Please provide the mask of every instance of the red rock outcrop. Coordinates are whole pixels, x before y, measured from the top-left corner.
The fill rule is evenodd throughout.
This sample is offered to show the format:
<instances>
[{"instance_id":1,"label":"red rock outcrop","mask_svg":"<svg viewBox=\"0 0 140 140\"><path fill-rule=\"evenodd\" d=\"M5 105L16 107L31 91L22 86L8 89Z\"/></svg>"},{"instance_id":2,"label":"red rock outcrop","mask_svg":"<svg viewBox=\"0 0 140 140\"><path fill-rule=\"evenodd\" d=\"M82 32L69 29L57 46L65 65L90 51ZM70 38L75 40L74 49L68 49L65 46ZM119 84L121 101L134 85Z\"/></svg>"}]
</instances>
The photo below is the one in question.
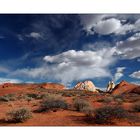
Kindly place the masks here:
<instances>
[{"instance_id":1,"label":"red rock outcrop","mask_svg":"<svg viewBox=\"0 0 140 140\"><path fill-rule=\"evenodd\" d=\"M131 91L133 93L140 94L140 86L137 87Z\"/></svg>"},{"instance_id":2,"label":"red rock outcrop","mask_svg":"<svg viewBox=\"0 0 140 140\"><path fill-rule=\"evenodd\" d=\"M111 93L114 94L120 94L133 92L134 89L138 87L139 86L131 83L129 83L127 82L123 80L124 81L122 81L118 84L116 85L114 89L113 89Z\"/></svg>"}]
</instances>

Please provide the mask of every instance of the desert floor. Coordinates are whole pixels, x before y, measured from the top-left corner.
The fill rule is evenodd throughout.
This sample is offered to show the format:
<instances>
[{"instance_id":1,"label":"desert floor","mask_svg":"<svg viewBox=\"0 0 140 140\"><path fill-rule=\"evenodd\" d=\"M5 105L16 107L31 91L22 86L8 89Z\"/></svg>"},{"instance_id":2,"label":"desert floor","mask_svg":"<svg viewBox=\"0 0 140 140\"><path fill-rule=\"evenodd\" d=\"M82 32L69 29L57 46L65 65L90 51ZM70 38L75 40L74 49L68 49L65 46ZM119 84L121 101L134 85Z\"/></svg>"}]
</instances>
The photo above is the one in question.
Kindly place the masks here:
<instances>
[{"instance_id":1,"label":"desert floor","mask_svg":"<svg viewBox=\"0 0 140 140\"><path fill-rule=\"evenodd\" d=\"M69 90L53 90L43 89L36 86L31 87L33 86L19 85L21 86L14 86L6 87L4 88L0 87L0 98L9 95L13 95L14 99L10 99L10 97L6 100L0 99L0 126L140 126L140 112L138 111L134 111L132 107L136 104L140 104L140 95L137 94L121 95L99 94L94 94L90 92L81 91ZM93 108L93 110L104 107L108 106L116 106L124 108L129 114L129 117L128 117L121 119L112 119L112 123L96 123L94 120L94 112L93 114L93 118L89 118L85 113L85 112L78 111L77 112L73 106L73 102L74 98L81 99L88 101ZM52 95L56 96L58 95L69 104L69 108L67 109L61 109L51 110L44 112L37 112L38 108L39 108L42 101L46 97L39 98L26 96L31 94L33 95L37 94L38 95ZM22 108L27 108L30 110L32 114L32 118L31 118L24 122L13 122L8 120L7 112L17 109Z\"/></svg>"}]
</instances>

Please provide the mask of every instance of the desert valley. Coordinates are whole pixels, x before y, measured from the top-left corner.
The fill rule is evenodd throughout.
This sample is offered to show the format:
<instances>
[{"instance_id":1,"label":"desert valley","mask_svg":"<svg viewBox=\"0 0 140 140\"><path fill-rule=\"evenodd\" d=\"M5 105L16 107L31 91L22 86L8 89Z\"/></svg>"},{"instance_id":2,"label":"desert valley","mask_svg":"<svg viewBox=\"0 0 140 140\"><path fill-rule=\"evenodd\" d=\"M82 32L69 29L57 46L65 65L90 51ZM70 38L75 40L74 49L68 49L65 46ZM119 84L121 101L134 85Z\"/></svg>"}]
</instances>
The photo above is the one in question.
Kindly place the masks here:
<instances>
[{"instance_id":1,"label":"desert valley","mask_svg":"<svg viewBox=\"0 0 140 140\"><path fill-rule=\"evenodd\" d=\"M0 126L140 126L140 41L140 14L1 14L0 17L0 87Z\"/></svg>"},{"instance_id":2,"label":"desert valley","mask_svg":"<svg viewBox=\"0 0 140 140\"><path fill-rule=\"evenodd\" d=\"M63 85L55 83L30 84L21 84L5 83L0 85L0 125L3 126L109 126L140 126L140 86L125 81L121 81L120 83L113 87L111 87L111 81L108 86L107 90L103 91L96 88L94 84L90 81L86 81L82 82L79 82L74 88L68 89Z\"/></svg>"}]
</instances>

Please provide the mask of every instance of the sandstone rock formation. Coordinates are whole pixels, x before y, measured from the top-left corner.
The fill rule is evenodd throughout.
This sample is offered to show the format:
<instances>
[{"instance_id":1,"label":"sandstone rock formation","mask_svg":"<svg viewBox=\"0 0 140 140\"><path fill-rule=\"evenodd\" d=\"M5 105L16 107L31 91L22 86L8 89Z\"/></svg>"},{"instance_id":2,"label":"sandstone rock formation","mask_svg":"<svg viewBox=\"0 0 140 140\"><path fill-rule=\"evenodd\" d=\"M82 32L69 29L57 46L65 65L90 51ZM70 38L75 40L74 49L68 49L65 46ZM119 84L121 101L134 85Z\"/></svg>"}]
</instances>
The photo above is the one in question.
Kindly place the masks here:
<instances>
[{"instance_id":1,"label":"sandstone rock formation","mask_svg":"<svg viewBox=\"0 0 140 140\"><path fill-rule=\"evenodd\" d=\"M135 88L131 91L133 93L140 94L140 86L139 86Z\"/></svg>"},{"instance_id":2,"label":"sandstone rock formation","mask_svg":"<svg viewBox=\"0 0 140 140\"><path fill-rule=\"evenodd\" d=\"M127 82L123 80L124 81L122 81L117 85L115 87L112 91L111 93L114 94L118 94L129 93L133 93L133 90L137 88L137 87L139 86L131 83L129 83ZM139 89L137 89L137 90L138 90Z\"/></svg>"},{"instance_id":3,"label":"sandstone rock formation","mask_svg":"<svg viewBox=\"0 0 140 140\"><path fill-rule=\"evenodd\" d=\"M1 86L4 88L10 87L14 85L13 83L3 83Z\"/></svg>"},{"instance_id":4,"label":"sandstone rock formation","mask_svg":"<svg viewBox=\"0 0 140 140\"><path fill-rule=\"evenodd\" d=\"M50 89L63 90L67 88L64 86L64 85L56 83L45 83L41 85L41 87L46 89Z\"/></svg>"},{"instance_id":5,"label":"sandstone rock formation","mask_svg":"<svg viewBox=\"0 0 140 140\"><path fill-rule=\"evenodd\" d=\"M77 83L75 87L74 88L74 89L81 90L85 90L90 91L97 92L96 88L92 81L83 81L85 82L81 82Z\"/></svg>"},{"instance_id":6,"label":"sandstone rock formation","mask_svg":"<svg viewBox=\"0 0 140 140\"><path fill-rule=\"evenodd\" d=\"M105 91L110 92L114 89L115 86L115 83L113 81L109 81L109 82L107 86L107 90Z\"/></svg>"}]
</instances>

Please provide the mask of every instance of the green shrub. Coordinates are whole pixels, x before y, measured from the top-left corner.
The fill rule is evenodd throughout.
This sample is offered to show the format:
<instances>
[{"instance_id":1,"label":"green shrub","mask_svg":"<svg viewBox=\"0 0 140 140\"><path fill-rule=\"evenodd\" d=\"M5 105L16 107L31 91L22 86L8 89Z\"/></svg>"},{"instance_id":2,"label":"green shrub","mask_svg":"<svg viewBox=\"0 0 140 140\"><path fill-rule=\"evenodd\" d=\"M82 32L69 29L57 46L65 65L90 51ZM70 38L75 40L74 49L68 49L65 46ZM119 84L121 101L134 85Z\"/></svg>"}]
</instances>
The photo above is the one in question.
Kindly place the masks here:
<instances>
[{"instance_id":1,"label":"green shrub","mask_svg":"<svg viewBox=\"0 0 140 140\"><path fill-rule=\"evenodd\" d=\"M47 97L46 98L41 104L39 111L41 112L46 111L53 110L56 109L54 110L61 109L67 109L68 108L68 104L62 99L61 100L62 97L55 95L51 95Z\"/></svg>"},{"instance_id":2,"label":"green shrub","mask_svg":"<svg viewBox=\"0 0 140 140\"><path fill-rule=\"evenodd\" d=\"M20 122L24 122L32 117L32 113L26 108L22 108L14 110L13 110L7 113L7 114L10 118L9 117L10 121L12 121L17 123Z\"/></svg>"},{"instance_id":3,"label":"green shrub","mask_svg":"<svg viewBox=\"0 0 140 140\"><path fill-rule=\"evenodd\" d=\"M95 110L95 116L94 118L96 123L101 124L108 124L112 123L112 120L115 119L122 119L126 117L127 115L127 111L125 110L121 107L115 106L116 107L108 106L104 106L106 107L99 108Z\"/></svg>"},{"instance_id":4,"label":"green shrub","mask_svg":"<svg viewBox=\"0 0 140 140\"><path fill-rule=\"evenodd\" d=\"M89 102L83 99L75 99L74 102L74 107L76 110L77 111L81 111L83 108L88 107L90 106Z\"/></svg>"},{"instance_id":5,"label":"green shrub","mask_svg":"<svg viewBox=\"0 0 140 140\"><path fill-rule=\"evenodd\" d=\"M16 99L15 94L6 94L8 95L0 96L0 101L5 102L11 101L15 101Z\"/></svg>"}]
</instances>

